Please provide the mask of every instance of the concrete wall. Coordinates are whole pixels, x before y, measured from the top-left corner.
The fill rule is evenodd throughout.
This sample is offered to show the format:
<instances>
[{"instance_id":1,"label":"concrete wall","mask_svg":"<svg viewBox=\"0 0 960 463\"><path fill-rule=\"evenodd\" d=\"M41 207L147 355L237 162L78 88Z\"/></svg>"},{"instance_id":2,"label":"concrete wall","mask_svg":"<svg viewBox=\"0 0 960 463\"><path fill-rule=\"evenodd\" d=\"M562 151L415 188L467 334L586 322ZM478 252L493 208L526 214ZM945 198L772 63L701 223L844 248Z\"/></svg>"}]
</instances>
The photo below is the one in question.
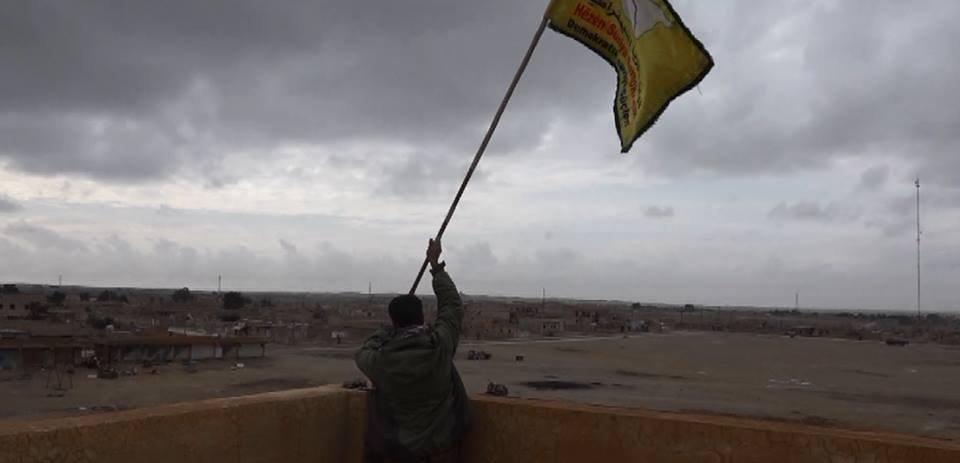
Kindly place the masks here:
<instances>
[{"instance_id":1,"label":"concrete wall","mask_svg":"<svg viewBox=\"0 0 960 463\"><path fill-rule=\"evenodd\" d=\"M266 349L259 344L231 344L183 343L185 344L155 345L145 345L99 346L98 354L104 362L108 357L111 363L131 362L139 362L143 360L161 361L168 360L174 361L183 360L209 360L213 359L240 360L247 358L258 358L266 355ZM109 358L106 350L109 349Z\"/></svg>"},{"instance_id":2,"label":"concrete wall","mask_svg":"<svg viewBox=\"0 0 960 463\"><path fill-rule=\"evenodd\" d=\"M880 463L897 462L951 463L960 461L960 446L943 442L888 434L846 431L743 419L662 413L548 402L478 397L474 399L475 425L464 445L464 463L593 462L743 462L747 463L868 462ZM304 463L361 461L366 399L365 394L327 387L212 400L106 414L63 419L0 423L0 463L54 462L75 463L120 463L143 462L210 463L219 461Z\"/></svg>"},{"instance_id":3,"label":"concrete wall","mask_svg":"<svg viewBox=\"0 0 960 463\"><path fill-rule=\"evenodd\" d=\"M80 354L82 349L78 347L41 347L31 346L22 348L0 348L0 369L20 370L27 369L37 369L54 365L78 365L81 359Z\"/></svg>"},{"instance_id":4,"label":"concrete wall","mask_svg":"<svg viewBox=\"0 0 960 463\"><path fill-rule=\"evenodd\" d=\"M211 400L82 417L22 422L0 422L0 463L193 463L238 462L242 463L359 462L361 458L365 397L335 388L324 387L304 390L288 391L235 398Z\"/></svg>"},{"instance_id":5,"label":"concrete wall","mask_svg":"<svg viewBox=\"0 0 960 463\"><path fill-rule=\"evenodd\" d=\"M18 352L14 350L0 349L0 370L11 369L17 369L19 365L19 356Z\"/></svg>"},{"instance_id":6,"label":"concrete wall","mask_svg":"<svg viewBox=\"0 0 960 463\"><path fill-rule=\"evenodd\" d=\"M669 413L588 406L565 403L484 397L474 400L474 426L464 448L464 463L575 462L653 462L692 463L696 462L777 463L863 463L921 462L928 463L960 462L960 446L939 441L884 433L857 432L757 420Z\"/></svg>"}]
</instances>

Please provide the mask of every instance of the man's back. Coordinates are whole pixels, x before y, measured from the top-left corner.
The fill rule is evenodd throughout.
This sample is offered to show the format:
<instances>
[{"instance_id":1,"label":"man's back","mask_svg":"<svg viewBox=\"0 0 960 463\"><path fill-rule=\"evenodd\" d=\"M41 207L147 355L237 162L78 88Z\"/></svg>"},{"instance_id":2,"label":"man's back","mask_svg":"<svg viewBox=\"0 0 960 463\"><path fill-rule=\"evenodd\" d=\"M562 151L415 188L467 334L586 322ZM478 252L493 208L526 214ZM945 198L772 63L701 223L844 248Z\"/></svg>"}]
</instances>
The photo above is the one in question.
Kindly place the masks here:
<instances>
[{"instance_id":1,"label":"man's back","mask_svg":"<svg viewBox=\"0 0 960 463\"><path fill-rule=\"evenodd\" d=\"M437 321L430 326L418 325L381 331L366 341L357 356L357 365L375 385L376 428L389 454L426 455L453 447L465 431L467 418L467 399L465 390L453 362L459 340L463 315L463 306L456 286L439 264L433 272L433 285L438 305Z\"/></svg>"}]
</instances>

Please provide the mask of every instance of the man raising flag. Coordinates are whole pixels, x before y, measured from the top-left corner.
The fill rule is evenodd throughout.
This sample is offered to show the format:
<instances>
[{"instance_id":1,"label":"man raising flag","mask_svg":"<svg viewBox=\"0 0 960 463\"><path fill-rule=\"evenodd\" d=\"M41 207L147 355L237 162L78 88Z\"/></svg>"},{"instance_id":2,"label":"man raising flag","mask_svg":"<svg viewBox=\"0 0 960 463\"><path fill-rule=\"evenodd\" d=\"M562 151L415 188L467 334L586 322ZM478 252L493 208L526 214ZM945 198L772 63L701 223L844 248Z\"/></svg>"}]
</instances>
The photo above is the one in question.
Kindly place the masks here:
<instances>
[{"instance_id":1,"label":"man raising flag","mask_svg":"<svg viewBox=\"0 0 960 463\"><path fill-rule=\"evenodd\" d=\"M618 81L614 112L623 153L654 123L671 101L697 84L714 65L710 55L684 25L667 0L552 0L486 133L435 239L431 240L426 257L408 295L399 296L391 302L389 310L393 327L369 339L357 355L357 366L372 380L377 390L368 443L371 458L383 454L390 459L409 462L457 461L459 441L466 429L468 407L465 390L453 364L464 308L455 287L438 261L442 236L547 25L579 41L608 61L617 71ZM429 263L432 267L439 308L437 323L424 326L421 302L414 294Z\"/></svg>"}]
</instances>

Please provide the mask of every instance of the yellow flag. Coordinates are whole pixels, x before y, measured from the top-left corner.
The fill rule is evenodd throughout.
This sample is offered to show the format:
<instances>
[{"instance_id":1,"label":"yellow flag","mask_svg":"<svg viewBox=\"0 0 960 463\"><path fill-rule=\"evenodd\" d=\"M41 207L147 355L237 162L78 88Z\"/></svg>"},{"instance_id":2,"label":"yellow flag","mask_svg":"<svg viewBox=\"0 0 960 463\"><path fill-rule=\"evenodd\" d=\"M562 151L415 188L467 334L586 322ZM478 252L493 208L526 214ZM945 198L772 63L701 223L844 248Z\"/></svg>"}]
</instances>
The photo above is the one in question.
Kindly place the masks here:
<instances>
[{"instance_id":1,"label":"yellow flag","mask_svg":"<svg viewBox=\"0 0 960 463\"><path fill-rule=\"evenodd\" d=\"M712 57L687 28L667 0L553 0L545 13L551 28L580 42L600 55L614 67L618 76L618 84L614 103L614 115L623 153L627 152L635 141L654 123L672 100L698 84L713 67Z\"/></svg>"}]
</instances>

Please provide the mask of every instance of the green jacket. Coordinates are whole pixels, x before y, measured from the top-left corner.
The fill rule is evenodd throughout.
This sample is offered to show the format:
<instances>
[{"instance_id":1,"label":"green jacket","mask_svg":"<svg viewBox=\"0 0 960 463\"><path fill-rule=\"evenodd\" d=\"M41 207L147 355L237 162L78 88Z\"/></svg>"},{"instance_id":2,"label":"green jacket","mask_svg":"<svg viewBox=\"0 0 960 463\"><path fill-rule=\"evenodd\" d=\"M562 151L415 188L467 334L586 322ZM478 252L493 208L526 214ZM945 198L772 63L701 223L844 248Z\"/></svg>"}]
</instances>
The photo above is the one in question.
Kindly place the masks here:
<instances>
[{"instance_id":1,"label":"green jacket","mask_svg":"<svg viewBox=\"0 0 960 463\"><path fill-rule=\"evenodd\" d=\"M372 382L375 387L373 404L376 408L371 426L387 453L408 452L414 455L423 455L451 447L466 430L469 410L465 388L453 362L459 340L464 312L463 304L455 284L443 269L433 272L433 286L438 306L437 318L434 324L400 329L385 328L365 341L356 357L356 365Z\"/></svg>"}]
</instances>

